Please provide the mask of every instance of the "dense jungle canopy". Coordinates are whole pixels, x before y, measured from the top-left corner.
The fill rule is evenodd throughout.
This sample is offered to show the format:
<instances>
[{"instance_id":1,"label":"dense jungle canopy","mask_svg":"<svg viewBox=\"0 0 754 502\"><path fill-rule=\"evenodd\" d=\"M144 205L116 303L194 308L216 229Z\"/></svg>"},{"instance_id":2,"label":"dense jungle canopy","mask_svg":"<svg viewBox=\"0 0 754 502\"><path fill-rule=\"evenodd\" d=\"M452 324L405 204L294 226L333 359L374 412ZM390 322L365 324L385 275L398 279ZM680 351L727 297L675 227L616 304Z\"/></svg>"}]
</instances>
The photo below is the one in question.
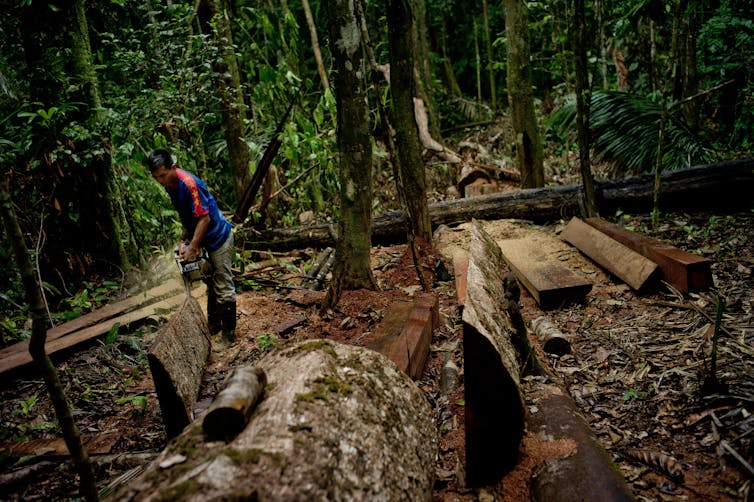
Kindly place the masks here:
<instances>
[{"instance_id":1,"label":"dense jungle canopy","mask_svg":"<svg viewBox=\"0 0 754 502\"><path fill-rule=\"evenodd\" d=\"M340 180L337 160L337 120L335 78L328 23L332 4L319 0L254 2L214 0L160 2L53 0L1 1L4 16L0 22L0 158L1 174L52 311L76 315L101 299L129 267L140 265L154 251L173 244L181 232L166 196L144 167L144 158L157 146L171 149L180 165L205 179L225 212L233 213L269 142L280 139L280 148L263 188L265 204L254 206L246 225L284 226L298 224L300 215L310 211L318 223L338 220ZM536 127L550 156L544 169L547 177L567 169L568 151L577 150L574 101L579 55L583 55L588 74L582 94L590 105L590 142L594 163L604 163L613 177L655 170L659 129L664 128L661 167L670 168L751 156L754 119L754 26L751 1L723 0L536 2L468 0L408 0L402 4L412 14L413 94L426 104L430 135L439 142L453 143L453 131L467 124L518 117L517 107L527 95L533 98ZM376 179L395 176L387 146L392 139L381 110L397 94L389 92L389 26L395 2L358 0L355 5L363 17L369 44L361 44L367 70L361 76L366 97ZM23 292L4 232L0 278L0 326L4 347L24 332ZM511 165L522 151L515 136L503 138ZM528 42L528 57L511 58L521 38ZM456 176L455 166L437 161L426 166ZM574 20L584 19L583 36L577 36Z\"/></svg>"}]
</instances>

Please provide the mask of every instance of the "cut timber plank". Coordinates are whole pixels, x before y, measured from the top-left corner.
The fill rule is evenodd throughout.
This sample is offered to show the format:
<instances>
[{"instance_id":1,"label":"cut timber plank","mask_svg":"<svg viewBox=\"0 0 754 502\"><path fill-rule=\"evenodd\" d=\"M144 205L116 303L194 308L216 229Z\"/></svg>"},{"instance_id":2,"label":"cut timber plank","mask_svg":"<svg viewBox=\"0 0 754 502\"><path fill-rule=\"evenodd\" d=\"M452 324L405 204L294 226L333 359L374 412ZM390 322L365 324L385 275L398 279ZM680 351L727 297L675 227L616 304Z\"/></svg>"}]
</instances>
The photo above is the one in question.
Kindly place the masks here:
<instances>
[{"instance_id":1,"label":"cut timber plank","mask_svg":"<svg viewBox=\"0 0 754 502\"><path fill-rule=\"evenodd\" d=\"M582 300L587 293L592 289L592 284L563 266L543 250L541 244L528 238L521 239L507 239L498 242L503 254L504 258L511 270L534 298L541 308L546 309L558 307L567 302Z\"/></svg>"},{"instance_id":2,"label":"cut timber plank","mask_svg":"<svg viewBox=\"0 0 754 502\"><path fill-rule=\"evenodd\" d=\"M682 250L653 238L629 230L600 218L587 218L586 223L658 264L660 271L660 278L670 284L683 293L707 289L713 285L710 260Z\"/></svg>"},{"instance_id":3,"label":"cut timber plank","mask_svg":"<svg viewBox=\"0 0 754 502\"><path fill-rule=\"evenodd\" d=\"M72 333L45 343L45 350L48 356L63 350L105 334L109 332L115 324L124 325L141 320L150 316L173 310L184 302L186 296L183 292L158 302L139 309ZM13 370L32 362L29 351L12 353L7 357L0 360L0 374ZM206 291L206 285L202 283L197 287L191 292L201 297Z\"/></svg>"},{"instance_id":4,"label":"cut timber plank","mask_svg":"<svg viewBox=\"0 0 754 502\"><path fill-rule=\"evenodd\" d=\"M658 265L645 257L595 228L587 224L578 218L574 217L570 220L560 236L598 264L622 280L636 291L647 287L658 274Z\"/></svg>"},{"instance_id":5,"label":"cut timber plank","mask_svg":"<svg viewBox=\"0 0 754 502\"><path fill-rule=\"evenodd\" d=\"M469 254L468 286L462 318L463 326L466 469L466 486L479 486L497 483L517 462L520 443L524 433L524 402L519 380L520 370L517 352L512 339L513 335L506 327L509 323L504 310L506 304L504 282L503 258L498 246L484 230L480 222L475 220L472 224Z\"/></svg>"},{"instance_id":6,"label":"cut timber plank","mask_svg":"<svg viewBox=\"0 0 754 502\"><path fill-rule=\"evenodd\" d=\"M156 301L168 295L183 291L183 284L177 280L171 280L161 285L118 302L110 304L58 326L47 330L47 343L79 330L104 321L117 315L122 314L142 305ZM12 354L28 351L29 340L25 340L0 350L0 361Z\"/></svg>"},{"instance_id":7,"label":"cut timber plank","mask_svg":"<svg viewBox=\"0 0 754 502\"><path fill-rule=\"evenodd\" d=\"M463 307L465 299L467 286L468 262L468 252L460 247L456 247L452 253L453 264L457 299L459 306Z\"/></svg>"},{"instance_id":8,"label":"cut timber plank","mask_svg":"<svg viewBox=\"0 0 754 502\"><path fill-rule=\"evenodd\" d=\"M369 348L383 354L397 364L399 368L414 379L418 379L422 374L429 353L429 349L433 332L439 326L439 308L438 297L433 294L418 293L415 297L414 302L403 300L396 300L390 307L383 320L376 330Z\"/></svg>"}]
</instances>

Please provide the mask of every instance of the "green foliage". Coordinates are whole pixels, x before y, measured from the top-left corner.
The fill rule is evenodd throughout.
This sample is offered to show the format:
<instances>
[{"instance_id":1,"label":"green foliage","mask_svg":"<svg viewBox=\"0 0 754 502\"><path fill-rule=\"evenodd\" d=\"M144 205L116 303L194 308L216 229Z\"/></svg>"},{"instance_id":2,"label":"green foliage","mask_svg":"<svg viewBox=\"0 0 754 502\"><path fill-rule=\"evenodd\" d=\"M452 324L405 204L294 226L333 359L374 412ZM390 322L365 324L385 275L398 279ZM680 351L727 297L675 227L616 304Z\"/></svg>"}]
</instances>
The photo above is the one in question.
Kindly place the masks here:
<instances>
[{"instance_id":1,"label":"green foliage","mask_svg":"<svg viewBox=\"0 0 754 502\"><path fill-rule=\"evenodd\" d=\"M657 152L661 107L655 100L619 91L596 91L592 93L590 123L593 150L597 161L607 162L613 175L639 174L653 171ZM701 140L688 129L679 115L671 113L666 126L662 164L664 169L677 169L711 161L714 157L712 151L703 144ZM553 113L547 124L562 137L575 133L576 107L574 97Z\"/></svg>"},{"instance_id":2,"label":"green foliage","mask_svg":"<svg viewBox=\"0 0 754 502\"><path fill-rule=\"evenodd\" d=\"M268 334L262 334L257 337L257 342L260 350L265 351L274 345L276 341L276 337Z\"/></svg>"}]
</instances>

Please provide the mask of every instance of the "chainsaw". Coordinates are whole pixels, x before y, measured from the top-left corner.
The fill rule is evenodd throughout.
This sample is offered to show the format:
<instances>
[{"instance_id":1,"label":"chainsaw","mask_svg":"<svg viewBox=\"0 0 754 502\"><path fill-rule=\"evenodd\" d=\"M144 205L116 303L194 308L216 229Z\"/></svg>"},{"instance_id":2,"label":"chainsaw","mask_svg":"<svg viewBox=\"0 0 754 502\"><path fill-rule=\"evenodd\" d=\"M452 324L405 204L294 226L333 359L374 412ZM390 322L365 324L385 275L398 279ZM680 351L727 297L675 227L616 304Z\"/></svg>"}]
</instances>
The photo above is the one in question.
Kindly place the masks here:
<instances>
[{"instance_id":1,"label":"chainsaw","mask_svg":"<svg viewBox=\"0 0 754 502\"><path fill-rule=\"evenodd\" d=\"M209 257L208 253L204 248L200 248L200 252L196 259L192 261L188 261L181 258L181 250L185 249L186 244L181 244L180 247L174 250L174 257L183 279L187 297L191 296L190 291L190 286L192 281L200 280L204 277L208 263Z\"/></svg>"}]
</instances>

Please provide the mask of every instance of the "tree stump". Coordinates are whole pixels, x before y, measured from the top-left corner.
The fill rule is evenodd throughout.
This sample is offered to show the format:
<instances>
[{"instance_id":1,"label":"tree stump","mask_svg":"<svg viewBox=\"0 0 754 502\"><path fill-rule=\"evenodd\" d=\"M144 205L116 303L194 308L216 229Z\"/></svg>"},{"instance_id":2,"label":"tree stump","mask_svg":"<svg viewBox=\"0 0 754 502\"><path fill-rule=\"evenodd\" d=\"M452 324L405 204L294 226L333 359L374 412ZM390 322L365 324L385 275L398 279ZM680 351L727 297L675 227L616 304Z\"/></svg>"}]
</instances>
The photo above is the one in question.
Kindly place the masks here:
<instances>
[{"instance_id":1,"label":"tree stump","mask_svg":"<svg viewBox=\"0 0 754 502\"><path fill-rule=\"evenodd\" d=\"M324 340L312 340L281 347L261 360L258 365L268 376L264 397L254 410L247 426L231 442L206 440L198 419L167 447L139 478L115 494L115 499L142 500L409 500L430 500L438 445L433 413L421 390L387 358L366 348L339 344Z\"/></svg>"}]
</instances>

